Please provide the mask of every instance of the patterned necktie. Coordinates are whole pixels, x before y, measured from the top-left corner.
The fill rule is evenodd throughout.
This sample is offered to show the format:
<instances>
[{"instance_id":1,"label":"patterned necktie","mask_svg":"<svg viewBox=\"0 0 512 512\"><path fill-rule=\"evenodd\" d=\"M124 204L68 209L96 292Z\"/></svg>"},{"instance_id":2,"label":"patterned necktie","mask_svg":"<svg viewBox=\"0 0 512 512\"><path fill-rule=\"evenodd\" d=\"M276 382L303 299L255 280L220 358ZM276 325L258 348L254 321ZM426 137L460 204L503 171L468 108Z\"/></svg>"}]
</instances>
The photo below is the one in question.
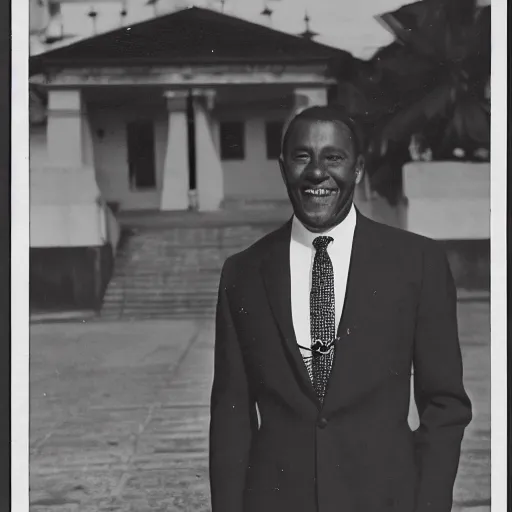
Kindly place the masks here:
<instances>
[{"instance_id":1,"label":"patterned necktie","mask_svg":"<svg viewBox=\"0 0 512 512\"><path fill-rule=\"evenodd\" d=\"M313 240L313 245L316 250L312 273L312 285L310 295L310 326L312 356L310 370L310 376L318 398L323 402L334 358L334 343L336 334L335 327L335 308L334 275L332 263L327 251L328 246L334 239L326 236L319 236Z\"/></svg>"}]
</instances>

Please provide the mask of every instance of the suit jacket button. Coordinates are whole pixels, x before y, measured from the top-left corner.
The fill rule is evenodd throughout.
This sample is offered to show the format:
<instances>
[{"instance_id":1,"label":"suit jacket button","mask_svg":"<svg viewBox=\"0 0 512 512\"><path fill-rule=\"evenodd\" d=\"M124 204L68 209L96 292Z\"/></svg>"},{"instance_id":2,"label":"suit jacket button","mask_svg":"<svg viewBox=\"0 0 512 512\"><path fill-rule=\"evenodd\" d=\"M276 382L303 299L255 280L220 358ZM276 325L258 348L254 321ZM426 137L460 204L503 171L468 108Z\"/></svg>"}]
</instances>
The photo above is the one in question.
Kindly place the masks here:
<instances>
[{"instance_id":1,"label":"suit jacket button","mask_svg":"<svg viewBox=\"0 0 512 512\"><path fill-rule=\"evenodd\" d=\"M328 420L324 417L320 417L317 422L317 426L322 429L326 427L328 423Z\"/></svg>"}]
</instances>

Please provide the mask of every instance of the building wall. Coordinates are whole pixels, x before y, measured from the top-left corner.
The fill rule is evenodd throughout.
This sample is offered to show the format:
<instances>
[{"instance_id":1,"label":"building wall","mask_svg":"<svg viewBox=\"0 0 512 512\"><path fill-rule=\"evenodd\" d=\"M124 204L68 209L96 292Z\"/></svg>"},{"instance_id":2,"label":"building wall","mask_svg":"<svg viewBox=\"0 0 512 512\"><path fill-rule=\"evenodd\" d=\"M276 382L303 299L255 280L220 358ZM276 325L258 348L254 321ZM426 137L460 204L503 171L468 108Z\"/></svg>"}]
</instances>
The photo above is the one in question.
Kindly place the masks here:
<instances>
[{"instance_id":1,"label":"building wall","mask_svg":"<svg viewBox=\"0 0 512 512\"><path fill-rule=\"evenodd\" d=\"M162 177L167 141L167 112L150 108L142 110L135 108L96 107L92 106L89 111L92 135L94 145L95 167L98 184L105 201L119 203L120 209L158 209L160 205L160 196L162 185ZM149 191L135 191L129 189L128 157L126 137L126 123L138 119L153 119L155 132L155 147L156 189ZM103 138L99 137L99 130L103 131Z\"/></svg>"},{"instance_id":2,"label":"building wall","mask_svg":"<svg viewBox=\"0 0 512 512\"><path fill-rule=\"evenodd\" d=\"M94 165L98 185L104 199L110 203L119 203L120 209L159 209L163 170L166 150L168 117L165 110L145 107L144 110L126 107L120 108L105 106L99 107L88 104L88 113L90 124L90 133L94 149ZM220 146L219 135L219 121L245 121L245 160L229 160L221 162L224 173L224 195L226 200L283 200L287 197L277 161L266 158L265 122L270 121L285 121L289 115L289 111L269 111L262 113L244 110L235 112L215 112L213 119L213 136L218 150ZM126 138L126 122L142 118L153 118L155 129L155 156L157 187L154 191L132 191L129 186L128 161ZM30 145L31 149L31 167L43 167L48 161L46 142L46 126L31 127Z\"/></svg>"},{"instance_id":3,"label":"building wall","mask_svg":"<svg viewBox=\"0 0 512 512\"><path fill-rule=\"evenodd\" d=\"M136 109L98 108L91 107L89 111L90 131L94 150L94 154L86 157L93 157L93 162L96 173L96 179L103 198L108 202L118 203L122 209L158 209L160 205L160 196L162 176L167 140L167 117L166 112L141 112ZM157 186L155 190L149 191L132 191L129 186L128 159L126 136L126 123L130 121L141 117L154 119L155 133L155 161ZM35 169L41 169L49 164L47 146L46 125L39 125L30 127L30 168ZM100 129L104 134L101 139L98 133Z\"/></svg>"},{"instance_id":4,"label":"building wall","mask_svg":"<svg viewBox=\"0 0 512 512\"><path fill-rule=\"evenodd\" d=\"M215 112L215 118L217 122L228 121L245 121L245 160L230 160L221 162L224 170L224 194L226 200L253 200L264 199L277 200L286 199L287 195L281 176L277 160L267 160L265 134L265 122L270 121L285 121L289 115L289 111L268 111L264 113L240 110L235 113L231 112ZM219 147L219 130L215 129L217 147Z\"/></svg>"}]
</instances>

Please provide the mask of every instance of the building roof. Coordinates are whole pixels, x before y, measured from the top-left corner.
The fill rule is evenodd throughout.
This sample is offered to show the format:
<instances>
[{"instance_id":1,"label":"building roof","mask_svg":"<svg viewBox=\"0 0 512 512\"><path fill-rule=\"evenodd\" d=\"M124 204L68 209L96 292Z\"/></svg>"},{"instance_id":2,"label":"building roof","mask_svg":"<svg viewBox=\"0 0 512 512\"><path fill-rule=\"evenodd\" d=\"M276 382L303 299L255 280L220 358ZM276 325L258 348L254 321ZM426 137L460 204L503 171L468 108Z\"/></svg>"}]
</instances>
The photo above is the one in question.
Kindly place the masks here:
<instances>
[{"instance_id":1,"label":"building roof","mask_svg":"<svg viewBox=\"0 0 512 512\"><path fill-rule=\"evenodd\" d=\"M250 64L257 63L293 63L322 62L334 60L349 63L354 59L348 52L267 27L242 19L204 8L192 7L92 37L31 57L31 74L41 72L46 66L61 65L80 67L87 65L102 66L154 64L173 65L232 63Z\"/></svg>"}]
</instances>

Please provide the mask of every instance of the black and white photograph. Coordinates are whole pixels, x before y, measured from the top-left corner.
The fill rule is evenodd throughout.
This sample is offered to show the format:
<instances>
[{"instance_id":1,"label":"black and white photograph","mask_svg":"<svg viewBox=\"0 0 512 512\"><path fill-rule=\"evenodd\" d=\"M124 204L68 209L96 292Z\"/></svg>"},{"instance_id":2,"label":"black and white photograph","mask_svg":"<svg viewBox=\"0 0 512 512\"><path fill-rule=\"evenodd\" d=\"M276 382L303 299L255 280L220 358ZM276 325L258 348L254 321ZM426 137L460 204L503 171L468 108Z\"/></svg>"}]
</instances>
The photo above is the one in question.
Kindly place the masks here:
<instances>
[{"instance_id":1,"label":"black and white photograph","mask_svg":"<svg viewBox=\"0 0 512 512\"><path fill-rule=\"evenodd\" d=\"M498 443L498 390L498 351L506 357L506 338L495 309L506 273L497 266L499 230L494 223L504 209L495 202L496 179L506 180L506 164L494 150L504 139L490 123L497 46L491 30L490 0L363 0L355 3L326 0L28 0L27 61L26 93L29 213L28 317L28 479L24 511L45 512L500 512L507 510L495 474L506 480Z\"/></svg>"}]
</instances>

